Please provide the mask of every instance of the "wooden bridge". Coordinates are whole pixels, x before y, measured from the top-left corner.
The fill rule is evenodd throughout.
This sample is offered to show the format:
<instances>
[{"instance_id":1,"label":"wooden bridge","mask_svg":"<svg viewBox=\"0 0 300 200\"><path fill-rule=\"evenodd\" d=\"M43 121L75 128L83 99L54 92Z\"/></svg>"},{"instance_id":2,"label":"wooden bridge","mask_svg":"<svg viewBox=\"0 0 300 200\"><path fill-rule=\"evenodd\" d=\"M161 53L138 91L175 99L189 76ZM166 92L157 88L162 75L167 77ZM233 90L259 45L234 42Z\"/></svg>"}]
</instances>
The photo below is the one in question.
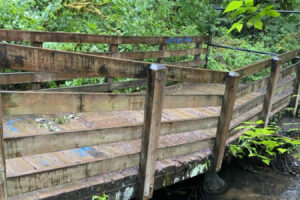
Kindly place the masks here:
<instances>
[{"instance_id":1,"label":"wooden bridge","mask_svg":"<svg viewBox=\"0 0 300 200\"><path fill-rule=\"evenodd\" d=\"M1 153L0 166L0 199L20 200L47 199L91 199L92 195L104 193L109 194L111 199L150 199L154 190L187 179L207 171L209 160L213 171L218 172L221 167L226 144L238 138L240 133L233 129L244 121L262 119L267 124L270 117L289 105L297 110L299 89L300 67L299 57L300 49L249 65L232 72L215 71L198 68L205 65L208 51L207 43L209 38L201 36L193 37L138 37L95 35L85 34L0 30L0 44L0 68L20 70L20 72L0 74L0 84L5 85L10 84L31 83L33 91L1 91L1 114L0 149ZM44 42L57 42L103 44L109 44L109 52L99 53L76 53L42 48ZM108 77L108 83L76 87L40 90L41 82L73 79L81 77L100 77ZM118 52L118 46L125 44L157 46L158 50L143 52ZM142 85L148 86L146 93L119 94L113 93L100 93ZM268 68L271 69L268 77L246 84L241 84L240 80ZM189 60L183 62L167 63L169 57L182 56L192 55ZM137 80L115 83L111 81L112 77L137 78ZM173 50L168 48L183 43L185 49ZM30 42L31 46L6 43L11 42ZM166 86L166 80L181 82L175 85ZM157 59L157 64L147 63L144 59Z\"/></svg>"}]
</instances>

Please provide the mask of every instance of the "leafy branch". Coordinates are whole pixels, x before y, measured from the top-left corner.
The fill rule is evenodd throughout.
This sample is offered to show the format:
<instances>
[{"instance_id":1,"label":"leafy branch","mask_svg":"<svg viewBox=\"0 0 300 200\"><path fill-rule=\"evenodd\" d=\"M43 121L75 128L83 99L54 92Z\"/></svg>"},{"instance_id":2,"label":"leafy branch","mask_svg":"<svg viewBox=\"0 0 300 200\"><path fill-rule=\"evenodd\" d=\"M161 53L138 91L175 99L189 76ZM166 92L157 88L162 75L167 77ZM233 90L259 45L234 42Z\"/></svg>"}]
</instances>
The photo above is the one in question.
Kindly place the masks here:
<instances>
[{"instance_id":1,"label":"leafy branch","mask_svg":"<svg viewBox=\"0 0 300 200\"><path fill-rule=\"evenodd\" d=\"M271 17L279 17L280 13L277 11L273 9L274 5L269 5L264 7L263 4L259 4L255 5L253 0L244 0L242 1L231 1L227 6L223 13L224 14L226 13L230 15L231 18L238 21L234 23L228 31L227 33L229 33L236 29L240 33L243 28L245 23L248 28L254 26L254 28L261 30L263 29L263 23L262 18L266 16Z\"/></svg>"}]
</instances>

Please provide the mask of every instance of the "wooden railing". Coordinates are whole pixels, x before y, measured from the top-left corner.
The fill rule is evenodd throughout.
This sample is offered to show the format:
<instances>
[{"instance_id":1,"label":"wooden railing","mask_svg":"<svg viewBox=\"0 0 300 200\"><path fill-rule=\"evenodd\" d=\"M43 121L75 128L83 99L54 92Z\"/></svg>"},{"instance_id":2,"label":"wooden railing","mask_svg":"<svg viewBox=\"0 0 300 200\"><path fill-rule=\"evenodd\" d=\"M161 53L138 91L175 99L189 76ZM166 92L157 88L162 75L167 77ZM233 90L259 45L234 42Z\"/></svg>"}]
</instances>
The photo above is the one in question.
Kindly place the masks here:
<instances>
[{"instance_id":1,"label":"wooden railing","mask_svg":"<svg viewBox=\"0 0 300 200\"><path fill-rule=\"evenodd\" d=\"M164 58L178 56L194 55L194 60L175 63L173 64L176 65L190 67L204 66L206 64L206 60L201 58L201 54L207 54L207 47L202 47L208 42L208 37L204 36L193 36L171 37L146 37L124 36L114 36L90 34L71 33L59 32L47 32L27 31L5 30L0 30L0 40L9 41L25 41L30 42L31 45L37 47L43 47L43 42L57 42L64 43L62 42L79 43L94 43L109 44L109 52L93 53L94 55L105 56L124 59L141 60L148 58L158 58L157 63L165 63ZM39 89L41 82L73 79L82 77L83 76L76 73L51 73L29 72L24 73L19 71L18 73L0 74L0 84L33 83L34 89ZM119 52L119 45L123 44L131 44L136 45L140 44L151 45L159 45L157 51L131 52ZM195 48L191 45L192 49L174 50L167 50L167 44L183 44L181 43L189 44L194 44ZM100 85L90 86L95 91L111 91L111 84L114 80L112 78L108 78L108 84L100 89L96 88ZM123 89L128 87L128 83L120 83L117 87ZM92 77L96 75L86 75L84 77ZM74 88L74 92L80 90L80 88ZM134 85L132 81L130 86L137 86L137 84ZM62 91L66 89L56 89L56 91L60 90Z\"/></svg>"},{"instance_id":2,"label":"wooden railing","mask_svg":"<svg viewBox=\"0 0 300 200\"><path fill-rule=\"evenodd\" d=\"M0 120L5 115L70 112L112 111L121 110L144 110L144 123L125 127L59 132L35 136L3 138L3 125L0 129L0 187L0 199L7 199L7 194L14 196L14 192L7 193L6 184L5 158L12 158L93 145L130 140L141 138L142 147L139 159L140 194L139 199L151 199L154 188L154 177L156 162L159 156L158 140L160 135L164 135L195 130L217 127L217 133L213 149L213 165L215 173L220 170L228 137L232 129L231 119L263 103L263 111L260 117L267 124L273 103L273 95L295 83L294 93L286 96L299 95L299 62L280 71L280 65L297 57L300 53L299 49L279 56L279 58L268 59L245 67L233 72L225 72L151 63L79 53L66 52L27 46L0 43L0 67L26 71L35 71L41 74L58 76L59 73L70 74L79 77L85 77L96 76L136 78L147 79L147 90L146 95L140 94L118 94L51 92L1 92L2 107ZM36 43L48 41L65 42L88 42L95 43L99 42L112 44L111 50L116 48L117 44L134 43L161 44L160 49L165 49L165 44L172 41L197 42L204 42L198 37L179 37L175 39L164 37L133 37L105 36L59 33L15 31L0 31L0 39L11 40L25 40ZM209 83L226 83L225 95L164 95L164 89L167 80L186 82ZM220 116L207 117L199 119L179 120L167 122L161 122L162 110L169 108L192 107L202 107L204 106L221 106ZM233 110L236 98L248 94L257 89L262 88L267 85L265 96L259 96L253 102ZM238 88L240 78L250 75L269 67L271 67L270 77ZM276 88L277 80L289 75L297 70L297 79L288 82ZM22 192L28 192L41 188L37 185L22 188ZM113 131L115 135L101 140L99 136L108 134ZM0 76L0 80L10 80L11 74ZM194 144L190 151L199 150L199 142ZM56 140L65 141L73 141L69 143L57 144ZM298 100L292 105L295 109L298 105ZM55 186L50 181L47 186ZM30 72L28 77L36 76ZM207 148L210 144L206 143L203 147ZM46 148L40 148L43 143ZM92 166L98 166L97 161ZM200 53L193 50L192 53ZM111 53L112 57L117 54ZM85 173L82 177L88 176ZM131 54L136 56L141 54Z\"/></svg>"}]
</instances>

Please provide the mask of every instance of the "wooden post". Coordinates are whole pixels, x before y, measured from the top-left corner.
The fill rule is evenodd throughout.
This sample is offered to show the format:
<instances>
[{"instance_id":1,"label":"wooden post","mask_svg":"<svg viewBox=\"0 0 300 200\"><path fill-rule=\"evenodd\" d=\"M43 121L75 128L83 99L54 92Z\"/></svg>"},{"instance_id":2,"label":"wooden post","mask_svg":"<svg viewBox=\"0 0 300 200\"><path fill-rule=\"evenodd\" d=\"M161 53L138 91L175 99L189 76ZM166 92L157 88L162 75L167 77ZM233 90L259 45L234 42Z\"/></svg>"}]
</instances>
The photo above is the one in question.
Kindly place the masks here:
<instances>
[{"instance_id":1,"label":"wooden post","mask_svg":"<svg viewBox=\"0 0 300 200\"><path fill-rule=\"evenodd\" d=\"M196 62L200 61L200 58L201 54L195 54L194 57L194 61L198 61ZM196 47L197 49L201 48L202 43L196 43Z\"/></svg>"},{"instance_id":2,"label":"wooden post","mask_svg":"<svg viewBox=\"0 0 300 200\"><path fill-rule=\"evenodd\" d=\"M223 102L222 101L222 106L216 134L216 138L213 151L214 160L213 165L213 169L215 173L219 171L221 167L224 154L226 145L226 141L229 135L230 122L231 122L234 105L238 88L238 86L240 78L239 74L235 72L229 72L226 81L226 85Z\"/></svg>"},{"instance_id":3,"label":"wooden post","mask_svg":"<svg viewBox=\"0 0 300 200\"><path fill-rule=\"evenodd\" d=\"M297 61L296 66L296 79L294 85L293 91L293 95L291 101L291 105L290 105L293 109L293 115L295 118L297 114L298 104L300 99L299 94L300 96L300 57L296 57Z\"/></svg>"},{"instance_id":4,"label":"wooden post","mask_svg":"<svg viewBox=\"0 0 300 200\"><path fill-rule=\"evenodd\" d=\"M148 70L148 81L146 97L145 104L144 119L144 123L141 142L142 143L141 150L139 165L139 182L140 180L139 189L139 200L146 200L151 198L153 194L155 173L157 156L158 152L158 146L160 131L160 127L162 112L164 92L164 88L166 83L166 79L167 69L164 65L156 64L152 64Z\"/></svg>"},{"instance_id":5,"label":"wooden post","mask_svg":"<svg viewBox=\"0 0 300 200\"><path fill-rule=\"evenodd\" d=\"M167 49L167 44L160 44L159 46L159 50L162 51ZM164 58L158 58L157 61L159 63L164 63Z\"/></svg>"},{"instance_id":6,"label":"wooden post","mask_svg":"<svg viewBox=\"0 0 300 200\"><path fill-rule=\"evenodd\" d=\"M273 57L272 60L271 71L269 80L266 91L265 95L264 100L262 111L262 117L261 117L264 122L264 127L268 126L269 118L272 106L272 101L275 91L279 75L280 71L280 58L276 57Z\"/></svg>"},{"instance_id":7,"label":"wooden post","mask_svg":"<svg viewBox=\"0 0 300 200\"><path fill-rule=\"evenodd\" d=\"M3 200L7 200L7 196L6 179L6 164L5 160L4 145L3 130L2 113L2 108L1 91L0 94L0 199Z\"/></svg>"},{"instance_id":8,"label":"wooden post","mask_svg":"<svg viewBox=\"0 0 300 200\"><path fill-rule=\"evenodd\" d=\"M31 90L37 90L41 89L41 83L31 83ZM43 43L41 42L30 42L30 45L33 46L41 48L43 47Z\"/></svg>"},{"instance_id":9,"label":"wooden post","mask_svg":"<svg viewBox=\"0 0 300 200\"><path fill-rule=\"evenodd\" d=\"M117 44L110 44L109 47L109 52L118 52L118 49L119 45ZM105 83L106 82L110 84L109 87L110 88L112 83L114 82L114 78L112 77L108 77L105 79Z\"/></svg>"}]
</instances>

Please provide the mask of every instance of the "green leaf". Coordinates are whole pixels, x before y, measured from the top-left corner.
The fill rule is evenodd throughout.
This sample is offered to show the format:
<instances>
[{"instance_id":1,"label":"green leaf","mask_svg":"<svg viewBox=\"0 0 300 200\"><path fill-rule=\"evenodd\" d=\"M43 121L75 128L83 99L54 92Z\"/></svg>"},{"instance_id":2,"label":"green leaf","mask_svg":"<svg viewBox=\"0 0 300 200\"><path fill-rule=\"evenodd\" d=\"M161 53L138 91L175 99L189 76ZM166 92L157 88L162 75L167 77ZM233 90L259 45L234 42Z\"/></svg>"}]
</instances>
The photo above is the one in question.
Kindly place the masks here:
<instances>
[{"instance_id":1,"label":"green leaf","mask_svg":"<svg viewBox=\"0 0 300 200\"><path fill-rule=\"evenodd\" d=\"M254 5L254 0L245 0L245 5L248 7L250 7Z\"/></svg>"},{"instance_id":2,"label":"green leaf","mask_svg":"<svg viewBox=\"0 0 300 200\"><path fill-rule=\"evenodd\" d=\"M231 2L230 2L226 8L223 13L225 13L235 10L239 8L243 5L243 1L233 1Z\"/></svg>"},{"instance_id":3,"label":"green leaf","mask_svg":"<svg viewBox=\"0 0 300 200\"><path fill-rule=\"evenodd\" d=\"M260 30L262 30L263 26L263 22L261 20L257 19L256 21L255 19L254 26L254 27Z\"/></svg>"},{"instance_id":4,"label":"green leaf","mask_svg":"<svg viewBox=\"0 0 300 200\"><path fill-rule=\"evenodd\" d=\"M287 150L288 149L278 148L276 149L282 154L286 152Z\"/></svg>"},{"instance_id":5,"label":"green leaf","mask_svg":"<svg viewBox=\"0 0 300 200\"><path fill-rule=\"evenodd\" d=\"M270 164L270 160L268 159L262 159L262 163L263 162L268 165Z\"/></svg>"},{"instance_id":6,"label":"green leaf","mask_svg":"<svg viewBox=\"0 0 300 200\"><path fill-rule=\"evenodd\" d=\"M239 23L236 24L236 28L240 33L243 27L243 24Z\"/></svg>"},{"instance_id":7,"label":"green leaf","mask_svg":"<svg viewBox=\"0 0 300 200\"><path fill-rule=\"evenodd\" d=\"M266 16L267 15L271 17L279 17L280 15L280 13L278 11L274 10L267 10L266 12Z\"/></svg>"}]
</instances>

